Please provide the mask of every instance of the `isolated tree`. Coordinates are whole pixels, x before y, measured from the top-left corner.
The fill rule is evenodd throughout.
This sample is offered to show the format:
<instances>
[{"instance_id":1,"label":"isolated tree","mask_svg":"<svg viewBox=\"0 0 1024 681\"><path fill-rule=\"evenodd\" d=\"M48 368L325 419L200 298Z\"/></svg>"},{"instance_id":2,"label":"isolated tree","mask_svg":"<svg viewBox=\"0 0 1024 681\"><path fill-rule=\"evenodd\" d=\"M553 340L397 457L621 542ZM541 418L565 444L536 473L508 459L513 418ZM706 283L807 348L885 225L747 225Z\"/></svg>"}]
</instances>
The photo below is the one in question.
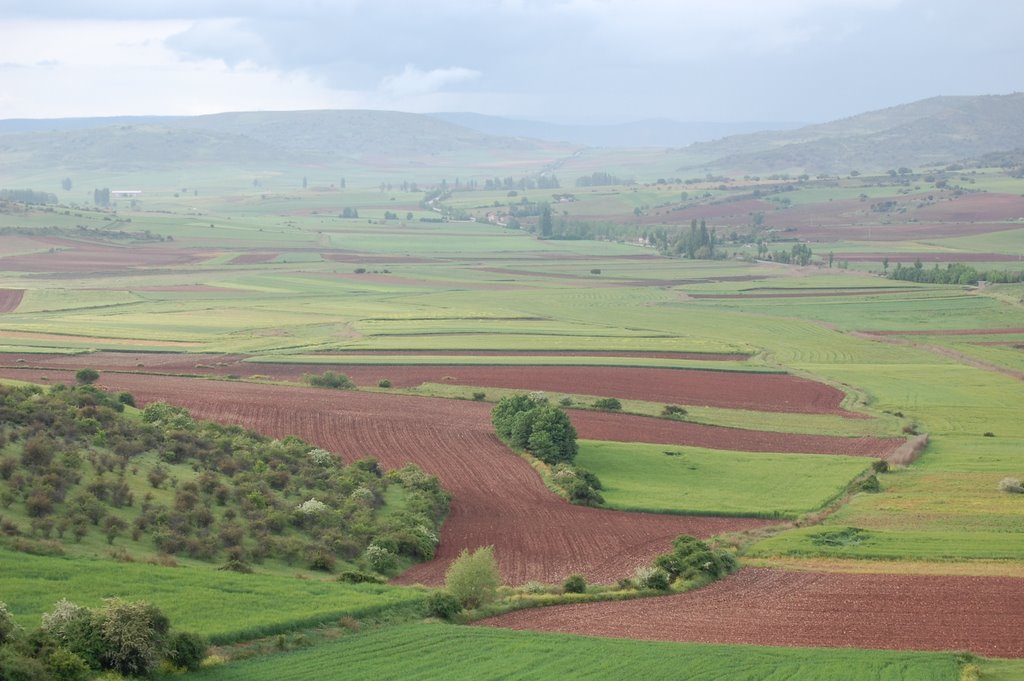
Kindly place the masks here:
<instances>
[{"instance_id":1,"label":"isolated tree","mask_svg":"<svg viewBox=\"0 0 1024 681\"><path fill-rule=\"evenodd\" d=\"M497 596L497 588L500 583L499 571L492 546L478 548L475 552L469 553L468 549L464 549L446 571L446 589L466 608L476 608L493 602Z\"/></svg>"},{"instance_id":2,"label":"isolated tree","mask_svg":"<svg viewBox=\"0 0 1024 681\"><path fill-rule=\"evenodd\" d=\"M70 191L72 188L72 179L69 177L65 177L61 183L62 189L65 191Z\"/></svg>"},{"instance_id":3,"label":"isolated tree","mask_svg":"<svg viewBox=\"0 0 1024 681\"><path fill-rule=\"evenodd\" d=\"M542 237L548 237L552 236L553 230L552 215L550 205L544 204L541 210L540 221L540 233Z\"/></svg>"},{"instance_id":4,"label":"isolated tree","mask_svg":"<svg viewBox=\"0 0 1024 681\"><path fill-rule=\"evenodd\" d=\"M305 175L302 179L302 187L303 189L307 189L308 185L308 180L306 176Z\"/></svg>"},{"instance_id":5,"label":"isolated tree","mask_svg":"<svg viewBox=\"0 0 1024 681\"><path fill-rule=\"evenodd\" d=\"M76 373L76 382L81 385L90 385L99 379L100 375L97 370L89 368L83 368Z\"/></svg>"}]
</instances>

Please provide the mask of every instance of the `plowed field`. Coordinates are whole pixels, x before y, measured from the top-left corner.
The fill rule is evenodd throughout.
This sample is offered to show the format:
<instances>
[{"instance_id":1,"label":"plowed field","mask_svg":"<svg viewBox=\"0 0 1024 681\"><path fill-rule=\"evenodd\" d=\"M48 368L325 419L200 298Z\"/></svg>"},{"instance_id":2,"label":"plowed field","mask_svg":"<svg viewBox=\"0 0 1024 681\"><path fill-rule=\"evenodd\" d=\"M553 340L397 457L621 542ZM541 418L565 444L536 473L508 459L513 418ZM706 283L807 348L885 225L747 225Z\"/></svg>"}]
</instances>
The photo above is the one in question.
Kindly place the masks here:
<instances>
[{"instance_id":1,"label":"plowed field","mask_svg":"<svg viewBox=\"0 0 1024 681\"><path fill-rule=\"evenodd\" d=\"M1024 658L1024 579L995 577L874 575L794 572L750 568L696 592L654 599L556 606L520 611L483 621L485 626L650 640L816 647L843 647L924 650L967 650L979 655Z\"/></svg>"},{"instance_id":2,"label":"plowed field","mask_svg":"<svg viewBox=\"0 0 1024 681\"><path fill-rule=\"evenodd\" d=\"M158 371L162 373L264 375L286 380L300 380L304 373L320 373L328 369L346 374L359 386L375 386L380 378L388 378L394 387L414 387L426 382L604 396L660 402L777 412L841 415L859 419L863 415L842 409L843 392L826 384L786 374L751 373L723 371L649 368L644 367L443 365L249 364L241 363L242 356L202 355L133 355L129 353L97 353L87 357L33 356L24 358L31 365L80 368L86 364L96 369Z\"/></svg>"},{"instance_id":3,"label":"plowed field","mask_svg":"<svg viewBox=\"0 0 1024 681\"><path fill-rule=\"evenodd\" d=\"M293 434L338 453L348 460L374 455L388 469L413 462L439 477L455 497L436 559L407 571L398 581L405 583L441 584L446 566L463 548L494 544L504 580L512 585L532 580L559 581L571 573L582 573L592 582L614 582L666 549L677 534L685 533L702 536L766 525L768 520L674 516L617 512L569 505L549 492L529 465L502 445L491 432L487 405L458 401L247 384L169 377L104 374L100 382L107 388L132 391L140 405L159 399L189 408L196 417L243 425L275 437Z\"/></svg>"},{"instance_id":4,"label":"plowed field","mask_svg":"<svg viewBox=\"0 0 1024 681\"><path fill-rule=\"evenodd\" d=\"M19 289L0 289L0 313L14 312L20 304L23 297L24 291Z\"/></svg>"}]
</instances>

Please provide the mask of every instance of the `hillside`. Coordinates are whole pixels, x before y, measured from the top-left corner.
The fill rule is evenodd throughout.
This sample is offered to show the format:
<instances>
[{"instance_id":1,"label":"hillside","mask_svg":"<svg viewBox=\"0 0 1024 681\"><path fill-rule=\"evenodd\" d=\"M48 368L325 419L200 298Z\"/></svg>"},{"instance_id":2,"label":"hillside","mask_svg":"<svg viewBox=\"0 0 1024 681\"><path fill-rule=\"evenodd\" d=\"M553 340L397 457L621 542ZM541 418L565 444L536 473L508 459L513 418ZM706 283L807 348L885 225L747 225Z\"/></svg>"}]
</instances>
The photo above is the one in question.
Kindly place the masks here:
<instances>
[{"instance_id":1,"label":"hillside","mask_svg":"<svg viewBox=\"0 0 1024 681\"><path fill-rule=\"evenodd\" d=\"M848 173L851 169L868 170L951 162L1024 146L1024 92L1015 94L963 97L937 97L792 131L754 133L691 146L680 153L681 166L690 168L711 167L720 170L750 172L801 170L811 173ZM692 162L692 158L717 159L709 163Z\"/></svg>"},{"instance_id":2,"label":"hillside","mask_svg":"<svg viewBox=\"0 0 1024 681\"><path fill-rule=\"evenodd\" d=\"M342 162L407 162L452 154L486 153L497 157L539 153L552 159L572 152L569 146L486 134L427 116L400 112L349 110L343 111L248 112L162 119L82 119L43 121L0 121L0 166L28 171L55 168L118 171L157 170L199 165L274 166Z\"/></svg>"}]
</instances>

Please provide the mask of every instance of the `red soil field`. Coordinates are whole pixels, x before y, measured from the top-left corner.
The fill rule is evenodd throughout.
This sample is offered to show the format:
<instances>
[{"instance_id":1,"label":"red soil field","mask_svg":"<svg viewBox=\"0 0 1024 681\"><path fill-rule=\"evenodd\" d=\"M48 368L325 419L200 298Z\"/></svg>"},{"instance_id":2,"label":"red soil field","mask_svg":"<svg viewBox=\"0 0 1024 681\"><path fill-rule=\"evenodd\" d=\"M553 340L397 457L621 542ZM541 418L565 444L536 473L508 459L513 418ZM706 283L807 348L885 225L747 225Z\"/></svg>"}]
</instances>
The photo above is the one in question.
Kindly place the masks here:
<instances>
[{"instance_id":1,"label":"red soil field","mask_svg":"<svg viewBox=\"0 0 1024 681\"><path fill-rule=\"evenodd\" d=\"M717 449L756 452L813 453L885 458L906 441L902 438L844 437L750 430L631 415L592 411L569 410L570 417L580 437L585 439L666 444L680 444Z\"/></svg>"},{"instance_id":2,"label":"red soil field","mask_svg":"<svg viewBox=\"0 0 1024 681\"><path fill-rule=\"evenodd\" d=\"M23 299L24 291L19 289L0 289L0 313L7 313L15 311Z\"/></svg>"},{"instance_id":3,"label":"red soil field","mask_svg":"<svg viewBox=\"0 0 1024 681\"><path fill-rule=\"evenodd\" d=\"M388 357L393 356L422 355L431 356L536 357L625 357L715 361L742 361L747 359L750 355L739 353L732 353L653 351L584 351L534 350L383 350L365 350L358 349L349 351L331 351L315 354L325 357L336 356L343 365L346 354Z\"/></svg>"},{"instance_id":4,"label":"red soil field","mask_svg":"<svg viewBox=\"0 0 1024 681\"><path fill-rule=\"evenodd\" d=\"M965 194L952 201L940 201L915 210L914 217L920 220L955 222L973 222L1014 221L1024 217L1024 197L1014 194L985 193Z\"/></svg>"},{"instance_id":5,"label":"red soil field","mask_svg":"<svg viewBox=\"0 0 1024 681\"><path fill-rule=\"evenodd\" d=\"M52 251L10 256L0 259L0 271L77 273L97 271L122 271L137 268L162 267L193 263L202 260L204 256L189 251L162 245L111 246L63 239L39 239L39 241L52 245Z\"/></svg>"},{"instance_id":6,"label":"red soil field","mask_svg":"<svg viewBox=\"0 0 1024 681\"><path fill-rule=\"evenodd\" d=\"M159 399L188 408L196 417L243 425L275 438L293 434L339 454L347 461L373 455L388 469L414 462L438 477L454 497L436 560L413 567L396 581L403 583L441 584L447 565L462 549L494 544L504 581L513 585L532 580L559 581L572 572L584 574L590 582L612 583L667 549L675 535L686 533L702 537L772 524L766 520L677 516L618 512L570 505L549 492L526 461L509 451L491 432L488 405L461 401L235 383L194 379L104 373L100 382L103 387L132 392L140 405ZM73 378L65 371L62 380Z\"/></svg>"},{"instance_id":7,"label":"red soil field","mask_svg":"<svg viewBox=\"0 0 1024 681\"><path fill-rule=\"evenodd\" d=\"M425 382L605 396L660 402L789 413L832 414L861 419L864 415L842 409L843 392L829 385L786 374L750 373L723 371L620 367L552 366L374 365L319 364L315 365L239 363L240 356L194 355L138 355L118 353L98 353L87 357L33 356L23 358L33 366L80 367L86 364L96 369L135 370L143 363L145 370L164 373L262 375L284 380L301 380L302 375L330 370L347 374L359 386L375 386L381 378L388 378L394 387L415 387Z\"/></svg>"},{"instance_id":8,"label":"red soil field","mask_svg":"<svg viewBox=\"0 0 1024 681\"><path fill-rule=\"evenodd\" d=\"M1014 658L1024 658L1024 579L996 577L881 575L797 572L749 568L729 578L690 593L650 599L555 606L523 610L482 621L482 626L648 640L811 647L844 647L936 651L968 651L980 655Z\"/></svg>"}]
</instances>

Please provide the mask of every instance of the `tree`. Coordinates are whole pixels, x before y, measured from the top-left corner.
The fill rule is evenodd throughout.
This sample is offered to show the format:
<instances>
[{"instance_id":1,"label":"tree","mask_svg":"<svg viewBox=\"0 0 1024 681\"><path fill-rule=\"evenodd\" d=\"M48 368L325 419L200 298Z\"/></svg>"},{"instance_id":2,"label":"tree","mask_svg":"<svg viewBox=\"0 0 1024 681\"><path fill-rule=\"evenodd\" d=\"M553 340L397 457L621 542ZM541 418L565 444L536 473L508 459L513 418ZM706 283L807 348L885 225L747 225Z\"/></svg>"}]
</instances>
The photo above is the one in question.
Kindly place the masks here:
<instances>
[{"instance_id":1,"label":"tree","mask_svg":"<svg viewBox=\"0 0 1024 681\"><path fill-rule=\"evenodd\" d=\"M303 176L302 181L302 186L303 190L308 188L308 180L306 176Z\"/></svg>"},{"instance_id":2,"label":"tree","mask_svg":"<svg viewBox=\"0 0 1024 681\"><path fill-rule=\"evenodd\" d=\"M550 205L544 204L541 210L540 221L540 233L542 237L546 238L551 236L553 231L552 216Z\"/></svg>"},{"instance_id":3,"label":"tree","mask_svg":"<svg viewBox=\"0 0 1024 681\"><path fill-rule=\"evenodd\" d=\"M83 368L76 373L76 382L81 385L90 385L99 379L100 375L97 370L89 368Z\"/></svg>"},{"instance_id":4,"label":"tree","mask_svg":"<svg viewBox=\"0 0 1024 681\"><path fill-rule=\"evenodd\" d=\"M466 608L476 608L492 602L497 598L497 588L500 583L499 571L492 546L478 548L473 554L465 548L446 570L446 589Z\"/></svg>"},{"instance_id":5,"label":"tree","mask_svg":"<svg viewBox=\"0 0 1024 681\"><path fill-rule=\"evenodd\" d=\"M69 177L65 177L61 183L62 189L65 191L70 191L72 188L72 179Z\"/></svg>"}]
</instances>

